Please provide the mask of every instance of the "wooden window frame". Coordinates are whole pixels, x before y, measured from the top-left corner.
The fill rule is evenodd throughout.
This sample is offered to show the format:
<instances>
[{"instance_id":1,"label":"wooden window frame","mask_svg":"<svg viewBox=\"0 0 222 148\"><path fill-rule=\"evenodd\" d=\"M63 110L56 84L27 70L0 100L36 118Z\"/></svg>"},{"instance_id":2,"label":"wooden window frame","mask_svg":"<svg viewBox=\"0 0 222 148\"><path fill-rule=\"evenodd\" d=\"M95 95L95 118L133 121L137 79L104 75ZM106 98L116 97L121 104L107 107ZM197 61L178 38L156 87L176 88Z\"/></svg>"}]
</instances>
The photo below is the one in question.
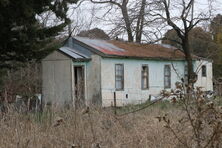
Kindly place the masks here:
<instances>
[{"instance_id":1,"label":"wooden window frame","mask_svg":"<svg viewBox=\"0 0 222 148\"><path fill-rule=\"evenodd\" d=\"M141 89L144 90L148 90L149 88L149 68L148 64L143 64L141 67ZM143 85L143 81L145 76L143 74L143 67L146 67L147 69L147 85L144 89Z\"/></svg>"},{"instance_id":2,"label":"wooden window frame","mask_svg":"<svg viewBox=\"0 0 222 148\"><path fill-rule=\"evenodd\" d=\"M188 84L188 65L185 65L184 68L184 84Z\"/></svg>"},{"instance_id":3,"label":"wooden window frame","mask_svg":"<svg viewBox=\"0 0 222 148\"><path fill-rule=\"evenodd\" d=\"M124 64L115 64L115 90L118 91L123 91L124 89ZM117 66L122 66L122 75L121 77L120 75L121 79L122 88L117 88L116 85L117 87L116 81L117 83L117 75L118 77L116 69Z\"/></svg>"},{"instance_id":4,"label":"wooden window frame","mask_svg":"<svg viewBox=\"0 0 222 148\"><path fill-rule=\"evenodd\" d=\"M171 66L169 65L164 65L164 89L170 89L171 87ZM166 76L167 78L168 76L170 81L169 82L169 86L166 86L165 80ZM165 69L167 68L165 67L169 67L169 75L166 75Z\"/></svg>"},{"instance_id":5,"label":"wooden window frame","mask_svg":"<svg viewBox=\"0 0 222 148\"><path fill-rule=\"evenodd\" d=\"M201 68L201 73L202 77L207 77L207 66L206 65L202 65ZM204 73L203 68L204 69L205 71ZM204 68L205 67L205 69Z\"/></svg>"}]
</instances>

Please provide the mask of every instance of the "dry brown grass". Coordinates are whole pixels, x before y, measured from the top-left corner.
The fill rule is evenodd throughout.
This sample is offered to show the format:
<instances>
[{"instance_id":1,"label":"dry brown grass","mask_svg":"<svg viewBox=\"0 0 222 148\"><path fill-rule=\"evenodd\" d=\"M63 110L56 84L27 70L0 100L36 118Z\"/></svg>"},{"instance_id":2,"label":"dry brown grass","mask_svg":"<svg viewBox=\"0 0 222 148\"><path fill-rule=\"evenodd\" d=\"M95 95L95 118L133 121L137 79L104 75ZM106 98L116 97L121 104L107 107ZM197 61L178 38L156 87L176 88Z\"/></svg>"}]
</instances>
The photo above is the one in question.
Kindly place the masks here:
<instances>
[{"instance_id":1,"label":"dry brown grass","mask_svg":"<svg viewBox=\"0 0 222 148\"><path fill-rule=\"evenodd\" d=\"M153 148L169 148L180 147L179 143L175 138L171 132L164 128L164 123L158 121L157 116L162 115L168 112L171 118L175 117L173 121L176 121L178 116L181 116L177 109L162 110L158 107L147 108L146 110L120 117L116 117L111 110L97 109L90 109L89 113L83 113L83 110L57 110L53 109L53 112L44 112L39 119L36 114L32 114L24 115L12 112L7 114L0 121L0 148L15 148L13 147L21 148L65 148L78 147L89 148L93 147L132 148L142 147Z\"/></svg>"}]
</instances>

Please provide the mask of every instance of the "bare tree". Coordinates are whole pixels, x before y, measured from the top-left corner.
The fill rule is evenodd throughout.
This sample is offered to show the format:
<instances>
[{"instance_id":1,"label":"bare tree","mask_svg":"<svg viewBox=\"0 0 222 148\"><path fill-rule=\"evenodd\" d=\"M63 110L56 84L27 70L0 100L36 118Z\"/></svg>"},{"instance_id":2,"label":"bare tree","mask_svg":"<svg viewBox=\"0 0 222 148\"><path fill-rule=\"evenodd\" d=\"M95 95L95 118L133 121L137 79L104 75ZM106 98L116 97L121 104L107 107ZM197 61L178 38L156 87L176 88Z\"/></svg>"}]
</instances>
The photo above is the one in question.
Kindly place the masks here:
<instances>
[{"instance_id":1,"label":"bare tree","mask_svg":"<svg viewBox=\"0 0 222 148\"><path fill-rule=\"evenodd\" d=\"M167 23L167 25L171 27L175 30L177 34L181 41L177 43L181 45L183 51L184 51L185 56L188 66L188 83L191 84L195 83L197 75L196 74L193 69L193 65L192 60L193 59L189 43L189 34L192 29L200 23L200 22L209 20L209 19L211 15L211 8L209 5L209 11L201 12L200 11L197 15L194 11L194 0L181 0L177 1L171 0L161 0L157 2L156 3L156 9L155 13L150 14L155 17L159 18ZM175 11L180 13L177 15L175 15ZM208 4L211 5L211 3Z\"/></svg>"},{"instance_id":2,"label":"bare tree","mask_svg":"<svg viewBox=\"0 0 222 148\"><path fill-rule=\"evenodd\" d=\"M96 10L94 6L90 7L91 8L86 11L84 10L87 9L83 6L88 2L84 0L79 0L81 1L78 1L77 5L71 5L70 7L69 14L69 18L72 20L69 26L71 28L67 28L66 32L66 33L68 32L67 30L70 29L72 33L72 35L76 35L80 33L80 32L84 30L89 30L93 28L91 28L95 22ZM87 18L86 16L87 14Z\"/></svg>"},{"instance_id":3,"label":"bare tree","mask_svg":"<svg viewBox=\"0 0 222 148\"><path fill-rule=\"evenodd\" d=\"M136 42L140 43L141 41L142 35L144 24L144 20L145 10L146 0L142 0L140 11L138 17L136 28Z\"/></svg>"},{"instance_id":4,"label":"bare tree","mask_svg":"<svg viewBox=\"0 0 222 148\"><path fill-rule=\"evenodd\" d=\"M127 3L128 5L129 0L122 0L121 2L110 0L89 0L93 3L98 4L108 4L106 3L117 6L121 10L122 14L124 20L127 33L128 37L128 41L133 42L134 38L133 40L133 35L131 25L131 21L129 17Z\"/></svg>"},{"instance_id":5,"label":"bare tree","mask_svg":"<svg viewBox=\"0 0 222 148\"><path fill-rule=\"evenodd\" d=\"M116 19L120 16L115 17L115 21L111 21L113 25L114 23L116 26L113 30L112 28L112 32L119 32L120 34L123 33L122 29L124 29L127 33L128 40L129 42L133 42L135 36L135 41L139 43L142 41L142 37L144 28L145 20L145 15L149 14L147 13L146 12L146 6L150 4L147 3L147 0L132 1L126 0L115 0L117 1L111 0L90 0L92 3L97 4L107 4L111 7L110 8L106 13L107 15L107 13L111 14L112 12L110 12L110 9L114 9L114 7L121 11L122 18ZM112 15L116 15L114 14L112 14ZM123 22L122 20L123 18Z\"/></svg>"},{"instance_id":6,"label":"bare tree","mask_svg":"<svg viewBox=\"0 0 222 148\"><path fill-rule=\"evenodd\" d=\"M65 37L71 32L72 32L71 35L76 35L82 31L83 30L87 30L91 29L92 25L95 21L94 22L95 14L96 10L95 7L90 8L90 10L85 11L85 7L81 7L88 1L84 0L80 0L75 4L69 5L69 9L67 13L68 18L71 20L71 21L69 25L65 27L63 31L59 33L59 37ZM47 11L47 12L41 14L37 16L41 26L47 27L57 25L61 23L61 20L57 18L56 18L55 14L51 11ZM85 14L89 16L86 18Z\"/></svg>"}]
</instances>

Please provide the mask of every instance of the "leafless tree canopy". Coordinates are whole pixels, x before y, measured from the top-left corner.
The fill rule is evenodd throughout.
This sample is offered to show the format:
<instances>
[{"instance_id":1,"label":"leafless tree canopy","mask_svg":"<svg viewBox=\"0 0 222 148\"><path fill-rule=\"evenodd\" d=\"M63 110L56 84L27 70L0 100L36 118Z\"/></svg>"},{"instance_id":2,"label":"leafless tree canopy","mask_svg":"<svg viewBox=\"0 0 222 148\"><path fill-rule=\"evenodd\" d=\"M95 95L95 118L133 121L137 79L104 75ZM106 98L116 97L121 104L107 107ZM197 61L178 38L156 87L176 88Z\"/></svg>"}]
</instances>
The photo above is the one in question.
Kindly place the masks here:
<instances>
[{"instance_id":1,"label":"leafless tree canopy","mask_svg":"<svg viewBox=\"0 0 222 148\"><path fill-rule=\"evenodd\" d=\"M149 2L146 0L133 1L127 0L116 1L110 0L91 0L92 3L97 4L103 4L110 8L109 9L104 15L105 19L103 18L106 21L111 21L114 26L112 30L110 32L113 36L117 36L125 32L127 33L127 37L129 42L133 42L134 41L138 42L138 43L142 41L142 38L145 24L148 25L149 19L150 18L147 18L148 11L149 13L150 5L154 2ZM107 20L109 12L110 13L112 13L112 18Z\"/></svg>"},{"instance_id":2,"label":"leafless tree canopy","mask_svg":"<svg viewBox=\"0 0 222 148\"><path fill-rule=\"evenodd\" d=\"M182 49L185 53L186 59L188 66L188 74L189 78L188 79L190 83L194 83L196 78L196 74L193 72L192 55L189 43L189 35L190 31L202 21L206 21L210 19L211 13L211 9L208 10L210 11L200 12L197 15L195 12L195 1L193 0L181 0L177 1L171 0L161 0L156 2L156 5L154 11L149 15L151 15L157 19L159 19L163 21L164 22L174 30L176 31L177 35L180 39L179 43L177 40L177 43L181 45Z\"/></svg>"}]
</instances>

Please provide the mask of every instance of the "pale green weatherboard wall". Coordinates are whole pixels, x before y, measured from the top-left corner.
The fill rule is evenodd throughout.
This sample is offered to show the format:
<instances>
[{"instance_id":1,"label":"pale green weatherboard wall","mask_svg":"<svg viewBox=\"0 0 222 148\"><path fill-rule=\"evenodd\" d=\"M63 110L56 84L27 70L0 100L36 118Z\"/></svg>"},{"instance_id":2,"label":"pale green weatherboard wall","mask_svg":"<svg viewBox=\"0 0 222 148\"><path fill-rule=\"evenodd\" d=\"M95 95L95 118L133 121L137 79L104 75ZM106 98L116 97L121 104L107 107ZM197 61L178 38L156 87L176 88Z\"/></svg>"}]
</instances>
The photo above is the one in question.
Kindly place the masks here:
<instances>
[{"instance_id":1,"label":"pale green weatherboard wall","mask_svg":"<svg viewBox=\"0 0 222 148\"><path fill-rule=\"evenodd\" d=\"M140 103L146 101L149 97L149 95L159 95L160 91L164 89L164 65L171 65L171 84L172 88L175 88L175 83L181 79L184 75L184 71L185 61L171 61L149 60L125 59L102 58L101 63L101 74L102 102L103 106L109 106L113 104L114 92L116 92L117 105L121 106L122 105L130 103ZM212 63L206 61L202 63L201 62L194 62L194 69L196 69L197 65L201 63L207 65L207 78L202 78L201 71L199 71L197 85L203 87L207 90L213 90L212 81ZM115 91L115 64L124 64L124 91ZM147 64L149 67L149 90L141 90L141 68L143 64ZM172 63L177 72L177 74L173 68ZM128 98L126 97L128 94Z\"/></svg>"},{"instance_id":2,"label":"pale green weatherboard wall","mask_svg":"<svg viewBox=\"0 0 222 148\"><path fill-rule=\"evenodd\" d=\"M73 66L78 65L83 65L85 68L85 95L86 105L96 104L104 106L110 106L113 104L114 92L116 92L117 100L117 105L121 106L130 103L140 103L146 101L149 97L149 95L158 95L160 91L164 89L164 65L171 65L171 84L172 88L175 88L175 83L181 79L184 75L184 71L185 61L170 61L129 59L103 58L97 55L92 55L91 60L87 62L75 62L70 58L64 55L59 52L55 51L44 59L42 62L43 70L43 84L42 88L43 92L43 98L45 102L51 102L55 104L62 104L67 103L71 105L74 99L74 81ZM194 64L194 71L203 64L207 66L207 77L201 77L201 68L198 72L198 80L195 86L202 86L206 90L213 90L212 77L212 62L204 61L195 61ZM124 91L115 91L115 64L124 64ZM149 67L149 90L141 90L141 66L146 63ZM172 66L172 62L174 66L179 76L177 75ZM128 98L125 96L128 95Z\"/></svg>"}]
</instances>

